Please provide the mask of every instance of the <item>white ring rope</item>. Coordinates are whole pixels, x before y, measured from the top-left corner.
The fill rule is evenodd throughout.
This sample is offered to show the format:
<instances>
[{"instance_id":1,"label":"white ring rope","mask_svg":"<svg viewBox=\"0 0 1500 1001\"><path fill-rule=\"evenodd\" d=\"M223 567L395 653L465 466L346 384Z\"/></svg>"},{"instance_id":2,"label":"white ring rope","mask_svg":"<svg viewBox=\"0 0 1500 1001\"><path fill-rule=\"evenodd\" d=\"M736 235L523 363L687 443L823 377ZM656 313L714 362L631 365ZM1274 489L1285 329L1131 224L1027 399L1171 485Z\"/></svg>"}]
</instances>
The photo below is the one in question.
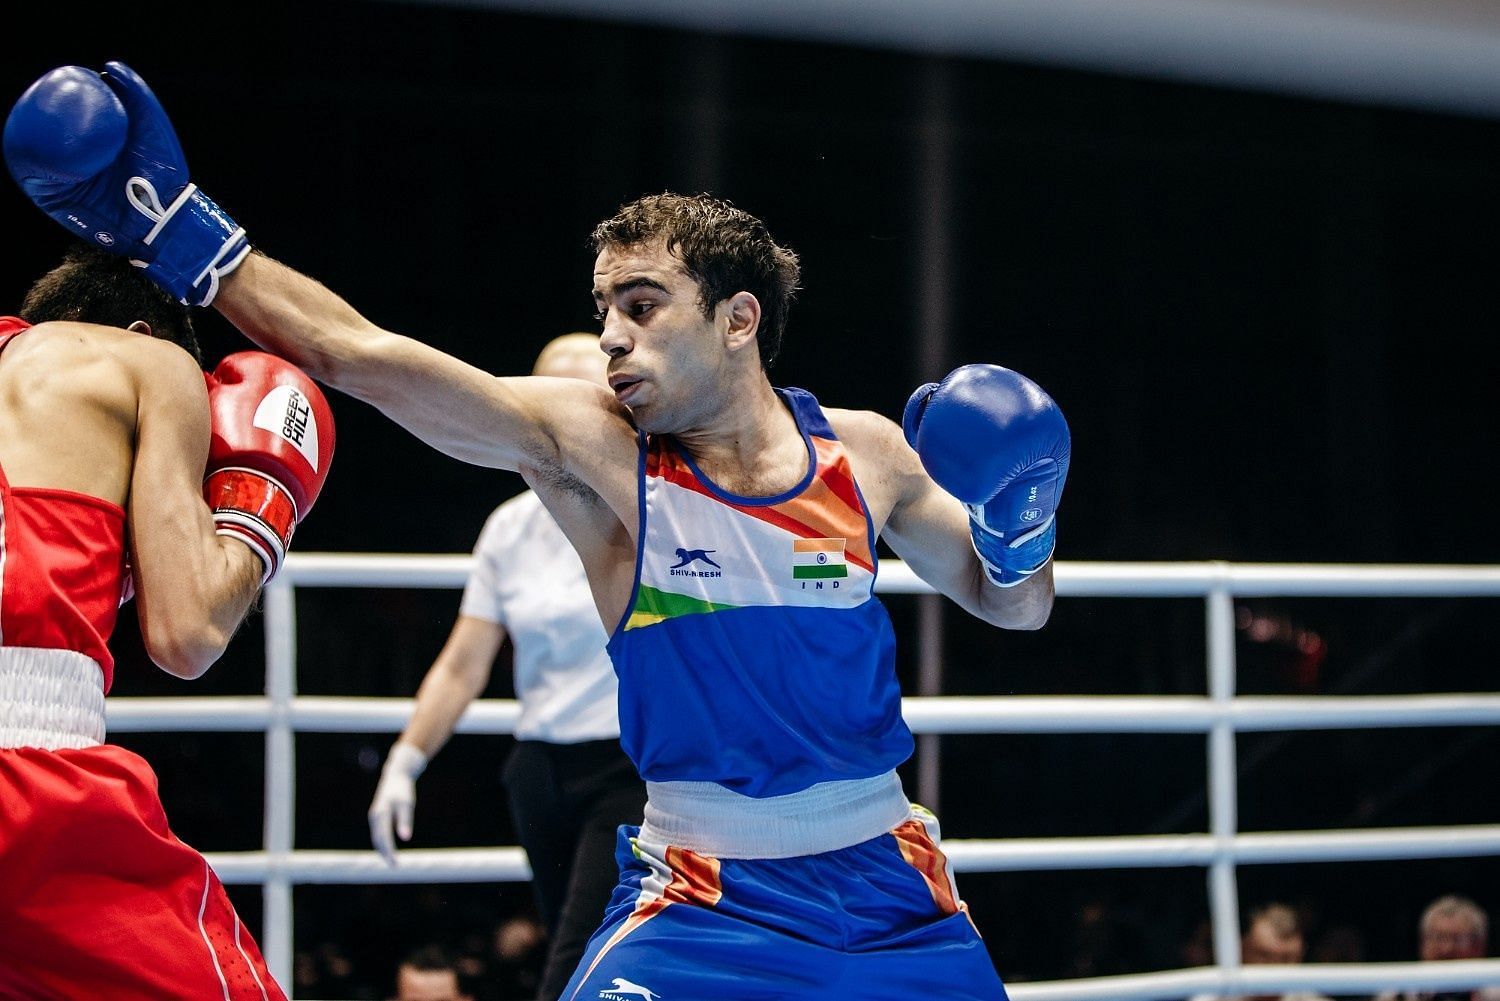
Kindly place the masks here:
<instances>
[{"instance_id":1,"label":"white ring rope","mask_svg":"<svg viewBox=\"0 0 1500 1001\"><path fill-rule=\"evenodd\" d=\"M1295 966L1259 965L1241 967L1232 972L1215 967L1065 981L1006 984L1007 992L1014 1001L1151 1001L1210 993L1229 998L1246 995L1310 990L1332 994L1361 993L1369 994L1390 989L1460 989L1500 983L1500 959L1433 963L1300 964Z\"/></svg>"},{"instance_id":2,"label":"white ring rope","mask_svg":"<svg viewBox=\"0 0 1500 1001\"><path fill-rule=\"evenodd\" d=\"M1215 587L1227 586L1234 595L1243 597L1500 596L1500 567L1457 565L1354 564L1327 565L1244 564L1205 561L1199 562L1058 562L1054 569L1058 595L1068 597L1202 597ZM473 563L472 555L293 553L278 580L300 587L463 587ZM927 594L933 590L900 560L881 560L876 590L882 593Z\"/></svg>"},{"instance_id":3,"label":"white ring rope","mask_svg":"<svg viewBox=\"0 0 1500 1001\"><path fill-rule=\"evenodd\" d=\"M1242 864L1427 859L1500 855L1500 824L1444 827L1244 833L1222 845L1209 835L1158 835L989 840L985 839L943 839L943 849L957 872L1049 871L1087 869L1204 867L1226 852ZM295 883L350 884L441 882L509 882L529 880L532 876L521 848L448 848L444 849L402 849L397 867L389 866L371 850L297 850L278 857L266 852L209 853L208 857L224 883L260 884L273 872Z\"/></svg>"},{"instance_id":4,"label":"white ring rope","mask_svg":"<svg viewBox=\"0 0 1500 1001\"><path fill-rule=\"evenodd\" d=\"M1206 599L1209 696L927 697L904 699L903 713L916 734L1087 733L1200 733L1208 735L1211 834L990 840L948 838L943 844L957 872L1078 869L1207 867L1217 967L1008 987L1014 1001L1113 1001L1297 990L1343 993L1392 989L1451 989L1500 984L1500 960L1244 967L1239 962L1234 866L1245 864L1500 856L1500 825L1240 833L1236 824L1234 737L1237 732L1500 724L1500 694L1271 697L1234 696L1232 597L1500 597L1500 567L1367 565L1304 566L1203 563L1058 563L1055 572L1061 597L1194 597ZM296 697L294 587L463 587L473 562L470 556L369 554L293 554L266 593L267 696L110 699L106 723L111 731L266 731L266 851L207 854L224 883L262 884L265 895L264 954L278 982L292 982L292 885L520 881L531 878L524 854L515 847L404 850L391 868L372 851L294 850L292 813L296 732L397 733L409 719L412 699ZM512 700L480 700L460 719L458 733L512 733L519 710ZM899 561L884 561L876 588L882 593L923 594L932 590Z\"/></svg>"},{"instance_id":5,"label":"white ring rope","mask_svg":"<svg viewBox=\"0 0 1500 1001\"><path fill-rule=\"evenodd\" d=\"M981 696L911 697L903 699L903 716L915 734L1208 733L1219 720L1228 720L1238 732L1409 727L1500 725L1500 694L1460 694L1456 695L1239 697L1224 707L1204 697L1102 696ZM113 732L245 732L265 730L273 715L273 701L259 696L116 698L105 703L108 729ZM397 698L294 696L287 715L297 732L342 733L399 733L410 718L413 699ZM510 735L519 716L518 702L504 699L477 699L460 719L456 733Z\"/></svg>"}]
</instances>

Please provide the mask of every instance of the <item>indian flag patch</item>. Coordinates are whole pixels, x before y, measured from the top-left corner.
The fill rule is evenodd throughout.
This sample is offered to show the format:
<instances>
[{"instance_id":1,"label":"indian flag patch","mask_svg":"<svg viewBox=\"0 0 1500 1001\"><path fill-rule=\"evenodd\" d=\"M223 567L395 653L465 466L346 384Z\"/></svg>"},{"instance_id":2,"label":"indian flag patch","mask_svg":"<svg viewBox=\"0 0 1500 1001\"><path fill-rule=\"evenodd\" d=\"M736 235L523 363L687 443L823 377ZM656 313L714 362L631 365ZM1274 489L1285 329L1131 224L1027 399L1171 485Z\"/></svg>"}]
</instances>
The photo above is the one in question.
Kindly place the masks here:
<instances>
[{"instance_id":1,"label":"indian flag patch","mask_svg":"<svg viewBox=\"0 0 1500 1001\"><path fill-rule=\"evenodd\" d=\"M816 538L812 539L795 539L793 545L793 580L818 580L838 578L846 578L848 574L845 552L846 539L841 538Z\"/></svg>"}]
</instances>

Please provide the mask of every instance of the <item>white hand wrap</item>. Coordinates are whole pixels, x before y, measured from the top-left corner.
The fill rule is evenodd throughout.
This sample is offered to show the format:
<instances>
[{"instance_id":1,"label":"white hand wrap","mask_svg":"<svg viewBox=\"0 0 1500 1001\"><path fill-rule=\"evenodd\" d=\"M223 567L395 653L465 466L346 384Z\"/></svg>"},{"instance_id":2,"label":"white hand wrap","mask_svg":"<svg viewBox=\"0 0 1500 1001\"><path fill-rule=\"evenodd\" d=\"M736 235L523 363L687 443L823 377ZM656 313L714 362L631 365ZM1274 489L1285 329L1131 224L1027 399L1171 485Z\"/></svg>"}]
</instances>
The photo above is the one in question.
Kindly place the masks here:
<instances>
[{"instance_id":1,"label":"white hand wrap","mask_svg":"<svg viewBox=\"0 0 1500 1001\"><path fill-rule=\"evenodd\" d=\"M390 864L396 864L395 836L407 842L412 837L414 809L416 800L415 782L428 764L427 755L412 744L399 741L392 746L382 770L381 777L367 815L373 848Z\"/></svg>"}]
</instances>

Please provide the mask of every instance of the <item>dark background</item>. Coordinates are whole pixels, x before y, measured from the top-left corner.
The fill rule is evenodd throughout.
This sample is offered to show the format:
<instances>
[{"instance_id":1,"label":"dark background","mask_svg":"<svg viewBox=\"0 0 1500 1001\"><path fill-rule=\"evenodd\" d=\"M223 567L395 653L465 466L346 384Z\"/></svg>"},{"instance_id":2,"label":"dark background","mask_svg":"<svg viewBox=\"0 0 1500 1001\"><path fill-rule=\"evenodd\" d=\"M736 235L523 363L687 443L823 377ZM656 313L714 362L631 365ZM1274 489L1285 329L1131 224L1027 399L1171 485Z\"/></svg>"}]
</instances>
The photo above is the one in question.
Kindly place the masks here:
<instances>
[{"instance_id":1,"label":"dark background","mask_svg":"<svg viewBox=\"0 0 1500 1001\"><path fill-rule=\"evenodd\" d=\"M587 232L622 201L649 191L710 189L766 219L777 238L802 253L805 282L773 382L809 387L826 403L896 414L913 386L963 361L1003 362L1044 384L1068 413L1075 443L1058 553L1061 559L1495 563L1494 263L1500 123L1059 70L423 6L319 3L145 8L113 19L46 9L0 70L0 93L14 95L53 65L125 59L148 79L173 116L198 182L246 226L257 247L321 279L381 325L417 336L496 373L524 372L547 337L592 326ZM1203 738L1174 736L991 736L944 738L943 830L956 838L1204 831ZM1241 827L1248 830L1497 822L1494 728L1241 736ZM1242 602L1241 690L1254 693L1493 691L1493 601L1328 600ZM968 875L960 881L1002 974L1012 980L1165 968L1200 959L1180 950L1207 909L1202 870ZM1205 684L1201 602L1067 599L1040 635L1003 634L948 614L947 693L1202 693ZM442 458L358 402L330 393L340 428L335 473L295 543L300 551L465 552L488 511L520 480ZM300 691L317 695L411 695L453 620L454 592L306 591L299 598ZM1370 960L1413 957L1416 915L1431 897L1457 890L1500 908L1500 868L1494 860L1243 867L1242 900L1288 899L1304 907L1317 945L1337 926L1353 928ZM297 947L336 943L353 966L307 988L381 991L395 952L430 936L457 940L527 907L524 886L299 888ZM257 735L120 735L157 766L168 811L183 839L206 851L260 846L262 745ZM298 846L366 847L364 813L389 736L306 735L298 739ZM513 844L497 774L508 739L459 737L422 779L417 845ZM219 667L191 687L150 668L130 621L119 629L117 695L258 692L263 682L260 622L254 618ZM13 190L0 204L7 251L0 298L10 309L68 239ZM198 324L209 361L248 344L208 313ZM936 221L946 234L942 281L924 283L924 230ZM908 683L916 603L892 597ZM950 347L923 346L924 316L948 316ZM259 893L241 886L232 895L255 927ZM946 161L946 199L933 202L930 170ZM489 694L509 692L498 669Z\"/></svg>"}]
</instances>

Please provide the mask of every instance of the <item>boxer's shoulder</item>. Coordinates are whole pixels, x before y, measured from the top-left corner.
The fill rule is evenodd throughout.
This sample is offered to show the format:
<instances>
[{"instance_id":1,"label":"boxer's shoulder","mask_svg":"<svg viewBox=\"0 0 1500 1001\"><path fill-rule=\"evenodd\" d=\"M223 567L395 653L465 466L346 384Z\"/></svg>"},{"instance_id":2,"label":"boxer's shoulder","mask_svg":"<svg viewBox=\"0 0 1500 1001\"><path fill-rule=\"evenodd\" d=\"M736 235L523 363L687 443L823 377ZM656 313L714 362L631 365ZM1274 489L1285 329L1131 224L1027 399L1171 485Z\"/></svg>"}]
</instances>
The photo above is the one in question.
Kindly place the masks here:
<instances>
[{"instance_id":1,"label":"boxer's shoulder","mask_svg":"<svg viewBox=\"0 0 1500 1001\"><path fill-rule=\"evenodd\" d=\"M0 384L6 383L19 401L67 403L87 401L133 413L137 401L149 391L197 397L203 395L202 375L194 359L182 348L167 341L115 327L68 321L51 321L37 325L6 348L5 356L9 364L0 368Z\"/></svg>"},{"instance_id":2,"label":"boxer's shoulder","mask_svg":"<svg viewBox=\"0 0 1500 1001\"><path fill-rule=\"evenodd\" d=\"M826 407L822 409L831 429L852 453L883 453L901 439L900 427L889 418L871 410L856 410Z\"/></svg>"},{"instance_id":3,"label":"boxer's shoulder","mask_svg":"<svg viewBox=\"0 0 1500 1001\"><path fill-rule=\"evenodd\" d=\"M873 507L881 507L893 502L895 496L904 493L906 481L921 471L915 456L905 442L900 427L891 419L874 411L825 408L824 412L831 427L848 452L855 477ZM875 495L879 495L887 504L879 504Z\"/></svg>"},{"instance_id":4,"label":"boxer's shoulder","mask_svg":"<svg viewBox=\"0 0 1500 1001\"><path fill-rule=\"evenodd\" d=\"M38 359L44 358L82 362L119 358L134 367L138 359L149 365L166 356L159 348L168 348L189 357L185 351L173 344L118 327L67 320L54 320L36 324L29 329L26 336L17 338L11 349Z\"/></svg>"}]
</instances>

